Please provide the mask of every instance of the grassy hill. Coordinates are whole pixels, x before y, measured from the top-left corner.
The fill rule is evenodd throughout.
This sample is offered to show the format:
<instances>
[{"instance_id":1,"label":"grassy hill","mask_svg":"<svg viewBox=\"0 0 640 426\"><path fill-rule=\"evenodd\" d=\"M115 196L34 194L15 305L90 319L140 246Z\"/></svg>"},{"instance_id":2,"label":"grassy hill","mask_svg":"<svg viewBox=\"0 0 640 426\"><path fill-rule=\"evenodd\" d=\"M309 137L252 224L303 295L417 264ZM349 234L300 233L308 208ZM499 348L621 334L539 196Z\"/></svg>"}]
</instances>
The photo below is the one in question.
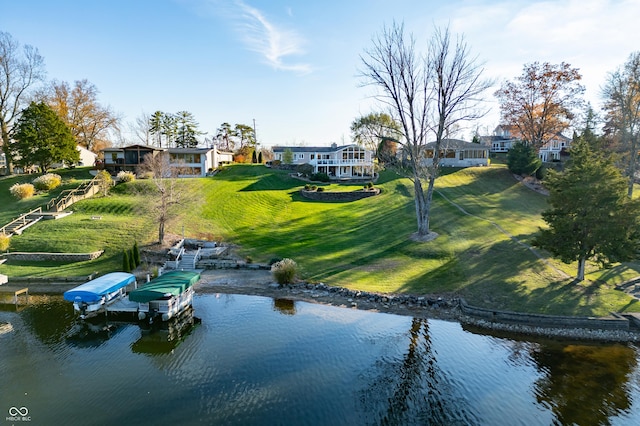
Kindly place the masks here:
<instances>
[{"instance_id":1,"label":"grassy hill","mask_svg":"<svg viewBox=\"0 0 640 426\"><path fill-rule=\"evenodd\" d=\"M466 169L446 169L437 182L430 227L440 236L430 243L414 243L408 237L416 228L411 182L388 172L383 173L377 185L383 191L379 196L353 202L317 202L302 198L298 191L305 184L281 172L260 166L238 165L226 169L213 178L181 180L184 197L179 216L169 226L169 232L200 238L221 239L241 246L243 254L257 262L266 262L275 257L291 257L300 265L302 278L312 281L376 292L431 294L457 292L473 304L501 309L583 315L603 315L611 311L640 311L639 304L612 288L617 282L639 275L640 263L625 264L604 272L592 267L585 285L574 285L568 276L574 274L576 265L565 265L527 247L542 221L539 213L546 208L546 199L518 183L503 166ZM0 272L15 276L68 274L77 275L120 269L120 252L137 240L141 245L153 241L157 230L145 207L149 204L135 187L146 183L119 184L109 197L86 200L75 205L76 213L62 220L38 223L23 235L12 238L12 250L88 251L104 248L106 253L97 261L51 267L11 264L0 266ZM361 186L346 187L330 184L325 190L357 189ZM97 213L104 218L98 221L90 219Z\"/></svg>"}]
</instances>

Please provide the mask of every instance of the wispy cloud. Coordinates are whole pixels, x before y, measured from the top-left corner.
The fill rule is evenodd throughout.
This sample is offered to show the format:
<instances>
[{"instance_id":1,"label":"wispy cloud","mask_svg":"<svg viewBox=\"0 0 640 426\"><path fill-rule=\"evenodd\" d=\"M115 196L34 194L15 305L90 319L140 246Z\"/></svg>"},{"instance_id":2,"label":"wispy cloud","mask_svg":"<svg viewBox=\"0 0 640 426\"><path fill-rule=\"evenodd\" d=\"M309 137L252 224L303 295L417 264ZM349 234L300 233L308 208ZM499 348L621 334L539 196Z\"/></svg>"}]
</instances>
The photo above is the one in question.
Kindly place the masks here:
<instances>
[{"instance_id":1,"label":"wispy cloud","mask_svg":"<svg viewBox=\"0 0 640 426\"><path fill-rule=\"evenodd\" d=\"M276 69L297 72L302 74L312 72L310 64L290 60L291 56L301 55L305 53L303 46L305 41L295 30L280 28L272 22L259 10L240 1L236 2L241 11L240 28L243 38L249 49L260 54L270 66Z\"/></svg>"}]
</instances>

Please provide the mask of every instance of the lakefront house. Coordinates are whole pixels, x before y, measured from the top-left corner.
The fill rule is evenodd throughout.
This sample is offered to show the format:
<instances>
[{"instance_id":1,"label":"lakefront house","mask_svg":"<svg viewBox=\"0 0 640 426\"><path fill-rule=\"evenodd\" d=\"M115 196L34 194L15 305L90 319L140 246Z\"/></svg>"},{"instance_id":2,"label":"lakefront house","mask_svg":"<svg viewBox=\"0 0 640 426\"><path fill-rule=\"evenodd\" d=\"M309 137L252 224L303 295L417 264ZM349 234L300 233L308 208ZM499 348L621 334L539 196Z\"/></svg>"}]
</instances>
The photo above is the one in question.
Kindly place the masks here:
<instances>
[{"instance_id":1,"label":"lakefront house","mask_svg":"<svg viewBox=\"0 0 640 426\"><path fill-rule=\"evenodd\" d=\"M121 171L127 171L136 172L139 165L143 163L145 155L163 155L168 157L170 166L176 169L179 177L204 177L208 173L224 164L230 164L233 160L233 153L222 151L215 147L211 148L161 148L140 144L123 147L103 149L104 169L115 175Z\"/></svg>"},{"instance_id":2,"label":"lakefront house","mask_svg":"<svg viewBox=\"0 0 640 426\"><path fill-rule=\"evenodd\" d=\"M374 156L372 151L354 144L339 146L334 143L330 146L326 147L309 147L273 146L274 160L295 165L310 164L313 168L313 173L325 173L332 179L353 179L372 178L374 174Z\"/></svg>"}]
</instances>

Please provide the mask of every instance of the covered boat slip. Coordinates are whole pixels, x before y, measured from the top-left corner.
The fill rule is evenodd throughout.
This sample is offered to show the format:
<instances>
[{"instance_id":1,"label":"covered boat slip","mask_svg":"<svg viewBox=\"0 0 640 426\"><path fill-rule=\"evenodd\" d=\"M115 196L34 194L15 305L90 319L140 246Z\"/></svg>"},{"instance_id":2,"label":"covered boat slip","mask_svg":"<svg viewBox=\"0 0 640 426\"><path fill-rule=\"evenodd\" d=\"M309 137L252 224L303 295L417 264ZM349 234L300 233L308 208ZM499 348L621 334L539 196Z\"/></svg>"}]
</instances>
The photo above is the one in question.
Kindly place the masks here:
<instances>
[{"instance_id":1,"label":"covered boat slip","mask_svg":"<svg viewBox=\"0 0 640 426\"><path fill-rule=\"evenodd\" d=\"M138 302L138 317L141 321L149 316L150 322L153 322L153 317L160 316L164 322L179 314L192 304L193 296L194 291L192 287L200 278L200 274L196 272L186 271L170 271L158 277L141 287L133 291L129 295L129 302Z\"/></svg>"},{"instance_id":2,"label":"covered boat slip","mask_svg":"<svg viewBox=\"0 0 640 426\"><path fill-rule=\"evenodd\" d=\"M136 279L133 274L122 272L115 272L104 275L65 292L63 296L65 300L72 302L83 302L89 304L99 302L102 298L123 288L130 284L135 283Z\"/></svg>"},{"instance_id":3,"label":"covered boat slip","mask_svg":"<svg viewBox=\"0 0 640 426\"><path fill-rule=\"evenodd\" d=\"M200 280L200 273L189 271L170 271L154 279L137 289L129 293L129 300L140 303L147 303L151 301L177 296L183 293Z\"/></svg>"}]
</instances>

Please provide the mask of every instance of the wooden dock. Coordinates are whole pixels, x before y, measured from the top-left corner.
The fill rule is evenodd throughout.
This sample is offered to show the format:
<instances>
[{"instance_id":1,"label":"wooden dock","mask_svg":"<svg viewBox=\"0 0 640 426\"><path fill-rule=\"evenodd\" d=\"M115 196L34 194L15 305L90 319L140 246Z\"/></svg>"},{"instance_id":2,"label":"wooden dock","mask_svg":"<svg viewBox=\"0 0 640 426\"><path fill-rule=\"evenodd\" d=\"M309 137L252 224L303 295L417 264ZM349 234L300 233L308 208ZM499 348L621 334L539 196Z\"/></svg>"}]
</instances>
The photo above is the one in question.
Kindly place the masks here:
<instances>
[{"instance_id":1,"label":"wooden dock","mask_svg":"<svg viewBox=\"0 0 640 426\"><path fill-rule=\"evenodd\" d=\"M20 300L19 296L24 295L25 304L29 304L29 299L28 288L22 288L4 287L0 287L0 294L7 294L11 295L13 304L18 305Z\"/></svg>"}]
</instances>

